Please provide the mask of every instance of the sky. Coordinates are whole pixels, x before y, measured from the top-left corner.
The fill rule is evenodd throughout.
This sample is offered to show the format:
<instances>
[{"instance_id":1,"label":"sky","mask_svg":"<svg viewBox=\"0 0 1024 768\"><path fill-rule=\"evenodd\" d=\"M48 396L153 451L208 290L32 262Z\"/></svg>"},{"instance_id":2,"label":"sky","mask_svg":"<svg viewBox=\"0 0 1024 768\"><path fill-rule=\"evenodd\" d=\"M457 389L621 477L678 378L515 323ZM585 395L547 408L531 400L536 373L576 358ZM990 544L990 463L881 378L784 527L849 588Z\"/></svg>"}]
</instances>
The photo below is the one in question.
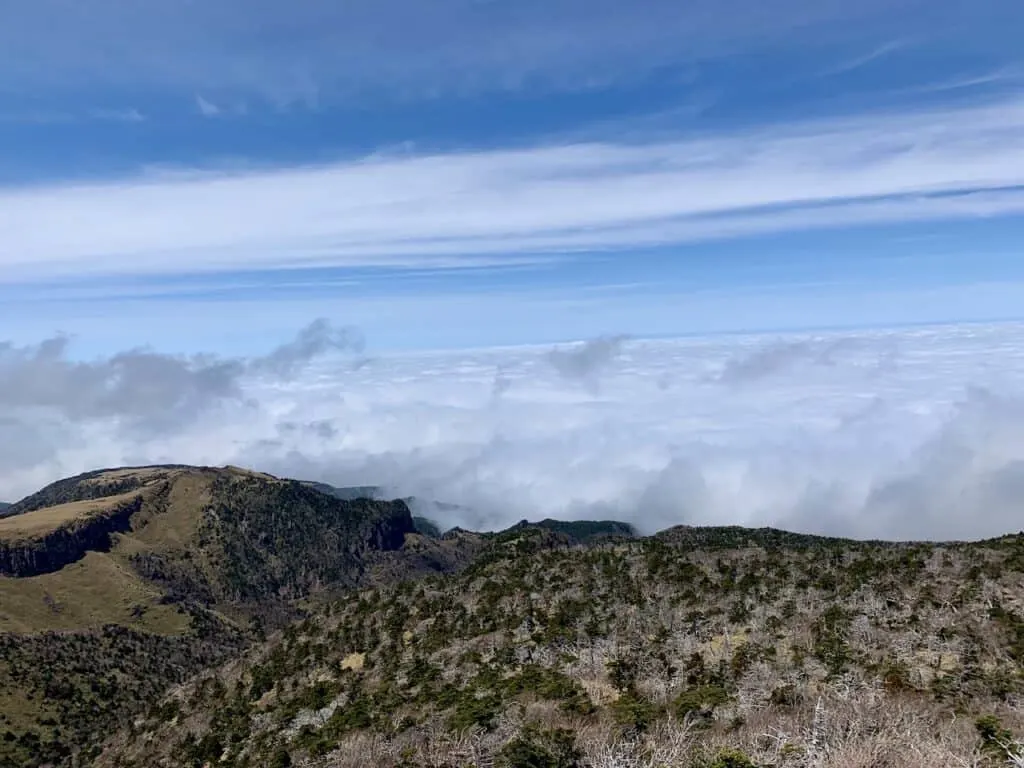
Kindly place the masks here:
<instances>
[{"instance_id":1,"label":"sky","mask_svg":"<svg viewBox=\"0 0 1024 768\"><path fill-rule=\"evenodd\" d=\"M256 452L245 424L216 453L205 454L193 418L260 419L233 409L242 401L268 419L296 407L324 366L336 373L337 398L350 402L349 387L389 387L390 365L423 388L418 401L448 412L431 376L408 370L435 353L453 391L461 391L465 361L506 350L484 367L513 371L525 349L545 360L550 388L604 403L596 374L564 376L597 351L612 360L639 340L720 344L721 360L799 339L936 329L936 362L918 361L898 403L936 403L933 393L960 386L942 401L970 410L983 392L1013 402L1015 379L976 382L968 369L949 370L942 355L983 357L988 337L970 328L1015 328L1024 311L1024 51L1019 44L1024 8L1017 0L819 0L637 0L431 0L293 0L162 0L142 6L122 0L0 0L0 428L29 448L0 459L0 498L12 498L38 483L109 460L150 460L170 440L182 455L246 458L287 469L288 441ZM794 429L845 402L831 389L805 391L799 378L771 384L801 395L808 411L787 410ZM583 408L596 435L641 429L621 392L612 404ZM427 468L406 457L364 481L405 488ZM691 397L736 397L701 384L694 392L665 389L658 407L685 410ZM343 464L349 468L396 453L367 439ZM692 377L698 364L673 346L669 376ZM934 405L931 435L916 432L923 447L956 417ZM110 449L65 453L93 433L107 435ZM395 413L372 412L390 425L424 417L395 402ZM637 501L620 487L601 501L618 510ZM555 468L521 467L541 489ZM353 416L329 407L324 435ZM488 419L494 439L508 439L509 422ZM654 444L683 445L691 437L651 435ZM454 481L440 495L474 498ZM797 514L753 505L764 518ZM662 445L665 467L680 457ZM519 487L506 476L494 488Z\"/></svg>"},{"instance_id":2,"label":"sky","mask_svg":"<svg viewBox=\"0 0 1024 768\"><path fill-rule=\"evenodd\" d=\"M1019 318L1024 265L1018 254L1024 205L1024 57L1018 38L1024 7L1013 0L722 1L500 0L172 1L139 5L121 0L6 0L0 8L0 325L10 341L37 342L59 331L76 337L75 355L149 345L181 353L253 354L286 340L317 316L360 327L376 350L414 350L564 341L604 334L665 335Z\"/></svg>"}]
</instances>

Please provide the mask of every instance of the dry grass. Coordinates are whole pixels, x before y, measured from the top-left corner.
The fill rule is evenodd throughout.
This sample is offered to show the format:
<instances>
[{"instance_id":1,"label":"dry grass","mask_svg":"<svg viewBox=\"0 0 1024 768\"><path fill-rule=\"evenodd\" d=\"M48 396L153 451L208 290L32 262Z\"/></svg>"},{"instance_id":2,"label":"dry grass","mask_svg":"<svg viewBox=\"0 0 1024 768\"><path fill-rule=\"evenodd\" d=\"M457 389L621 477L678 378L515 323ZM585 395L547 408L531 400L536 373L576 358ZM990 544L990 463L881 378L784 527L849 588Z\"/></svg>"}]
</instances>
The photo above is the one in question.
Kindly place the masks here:
<instances>
[{"instance_id":1,"label":"dry grass","mask_svg":"<svg viewBox=\"0 0 1024 768\"><path fill-rule=\"evenodd\" d=\"M37 510L12 517L0 519L0 540L21 540L43 536L76 521L103 514L134 498L138 493L134 492L98 499L73 502Z\"/></svg>"},{"instance_id":2,"label":"dry grass","mask_svg":"<svg viewBox=\"0 0 1024 768\"><path fill-rule=\"evenodd\" d=\"M190 621L169 606L158 603L162 593L142 579L114 554L88 553L83 559L56 572L28 578L0 577L0 632L28 633L55 630L59 631L88 629L114 623L165 634L180 634L187 630Z\"/></svg>"},{"instance_id":3,"label":"dry grass","mask_svg":"<svg viewBox=\"0 0 1024 768\"><path fill-rule=\"evenodd\" d=\"M687 768L712 764L717 756L734 750L746 755L754 765L778 768L977 768L1001 764L987 761L979 747L979 739L971 720L936 708L926 702L902 699L864 691L852 697L835 692L799 710L766 708L755 717L729 730L703 730L686 721L666 721L642 736L625 737L609 722L579 728L576 743L582 755L581 765L590 768ZM488 768L496 763L495 757L510 740L524 733L522 721L509 721L491 733L452 734L441 730L389 738L365 733L353 734L329 755L296 763L304 768L362 768L367 765L384 767L410 764L431 768L447 765ZM1024 765L1024 758L1017 758L1011 744L1011 755L1005 765ZM565 725L555 716L540 727ZM1020 726L1020 716L1010 713L1008 717Z\"/></svg>"},{"instance_id":4,"label":"dry grass","mask_svg":"<svg viewBox=\"0 0 1024 768\"><path fill-rule=\"evenodd\" d=\"M263 480L273 482L285 482L280 479L272 475L245 468L232 465L226 465L223 469L234 474Z\"/></svg>"},{"instance_id":5,"label":"dry grass","mask_svg":"<svg viewBox=\"0 0 1024 768\"><path fill-rule=\"evenodd\" d=\"M119 546L132 547L135 543L141 544L143 549L178 550L185 548L192 541L210 497L209 492L212 476L201 473L183 473L175 478L168 497L166 509L156 512L147 507L133 519L132 534L125 536Z\"/></svg>"},{"instance_id":6,"label":"dry grass","mask_svg":"<svg viewBox=\"0 0 1024 768\"><path fill-rule=\"evenodd\" d=\"M175 471L159 467L141 467L137 468L124 468L107 471L82 481L83 486L96 486L111 482L134 478L144 483L165 477Z\"/></svg>"}]
</instances>

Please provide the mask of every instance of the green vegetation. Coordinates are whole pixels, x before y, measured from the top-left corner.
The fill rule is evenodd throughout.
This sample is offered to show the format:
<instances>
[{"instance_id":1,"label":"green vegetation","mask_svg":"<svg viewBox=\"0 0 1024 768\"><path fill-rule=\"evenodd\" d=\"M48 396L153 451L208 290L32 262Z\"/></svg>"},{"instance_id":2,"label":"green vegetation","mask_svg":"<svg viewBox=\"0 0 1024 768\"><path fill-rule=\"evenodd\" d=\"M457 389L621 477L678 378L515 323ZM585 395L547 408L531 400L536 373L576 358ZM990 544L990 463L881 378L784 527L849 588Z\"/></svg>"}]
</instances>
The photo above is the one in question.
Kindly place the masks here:
<instances>
[{"instance_id":1,"label":"green vegetation","mask_svg":"<svg viewBox=\"0 0 1024 768\"><path fill-rule=\"evenodd\" d=\"M424 517L417 516L412 518L417 533L430 538L439 538L443 535L440 527L434 522Z\"/></svg>"},{"instance_id":2,"label":"green vegetation","mask_svg":"<svg viewBox=\"0 0 1024 768\"><path fill-rule=\"evenodd\" d=\"M706 768L886 765L912 758L924 765L1005 764L1021 755L1024 640L1024 538L1015 535L973 544L854 542L763 529L679 527L645 539L619 523L540 521L488 535L455 530L443 534L412 518L407 505L356 495L348 501L309 484L233 469L162 467L94 473L54 485L22 503L18 535L53 513L45 502L103 507L107 493L128 494L134 506L100 550L74 526L61 528L83 554L51 571L0 580L0 768L43 765L258 767L300 765L399 768L607 768L624 765Z\"/></svg>"},{"instance_id":3,"label":"green vegetation","mask_svg":"<svg viewBox=\"0 0 1024 768\"><path fill-rule=\"evenodd\" d=\"M93 472L56 483L10 508L15 514L0 520L0 767L37 765L45 761L67 761L76 750L89 750L129 715L149 705L162 692L205 668L234 656L251 641L303 615L313 600L330 591L409 577L421 570L440 572L464 561L461 548L473 549L472 540L405 544L415 527L406 504L367 499L343 500L307 485L237 469L201 469L171 466ZM209 739L195 749L213 750Z\"/></svg>"},{"instance_id":4,"label":"green vegetation","mask_svg":"<svg viewBox=\"0 0 1024 768\"><path fill-rule=\"evenodd\" d=\"M634 538L638 535L631 525L615 521L563 521L546 519L535 523L522 521L510 530L532 527L540 528L564 535L572 542L582 544L594 543L603 538Z\"/></svg>"},{"instance_id":5,"label":"green vegetation","mask_svg":"<svg viewBox=\"0 0 1024 768\"><path fill-rule=\"evenodd\" d=\"M1024 677L1013 653L1018 623L1010 600L1022 575L1019 539L944 545L851 542L743 529L679 529L651 539L598 538L585 545L545 526L525 525L486 538L486 546L465 570L344 594L222 670L209 672L174 696L188 704L191 737L215 739L225 768L264 765L284 750L295 763L314 757L331 766L356 766L356 754L376 765L428 768L441 765L568 766L603 768L619 753L663 761L642 764L703 768L797 767L811 754L881 749L869 739L891 732L893 754L905 754L908 740L936 766L993 754L997 743L1012 751L1022 724L1012 705L1024 692ZM180 764L169 749L181 728L151 717L107 747L97 765ZM969 716L998 712L1001 730L974 730ZM950 722L956 725L961 753L950 752ZM227 710L248 713L225 721ZM766 741L765 732L789 735Z\"/></svg>"}]
</instances>

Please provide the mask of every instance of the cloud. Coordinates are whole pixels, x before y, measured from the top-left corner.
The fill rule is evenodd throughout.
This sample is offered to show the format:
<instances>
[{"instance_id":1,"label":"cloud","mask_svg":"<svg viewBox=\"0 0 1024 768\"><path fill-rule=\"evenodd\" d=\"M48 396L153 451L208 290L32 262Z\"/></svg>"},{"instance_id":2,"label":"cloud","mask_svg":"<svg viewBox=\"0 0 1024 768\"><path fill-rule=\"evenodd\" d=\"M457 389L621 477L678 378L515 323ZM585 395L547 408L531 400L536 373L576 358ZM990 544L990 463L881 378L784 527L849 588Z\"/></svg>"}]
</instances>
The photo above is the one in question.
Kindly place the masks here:
<instances>
[{"instance_id":1,"label":"cloud","mask_svg":"<svg viewBox=\"0 0 1024 768\"><path fill-rule=\"evenodd\" d=\"M499 365L496 370L494 377L492 388L492 397L495 401L499 399L513 387L513 381L509 377L503 366Z\"/></svg>"},{"instance_id":2,"label":"cloud","mask_svg":"<svg viewBox=\"0 0 1024 768\"><path fill-rule=\"evenodd\" d=\"M834 366L844 354L855 352L864 346L858 338L835 338L784 340L766 344L750 352L745 351L726 361L722 369L713 378L718 381L731 384L746 384L779 374L794 373L793 369L802 366ZM883 350L873 349L869 352L874 359ZM877 357L877 364L884 364L887 358Z\"/></svg>"},{"instance_id":3,"label":"cloud","mask_svg":"<svg viewBox=\"0 0 1024 768\"><path fill-rule=\"evenodd\" d=\"M213 402L241 396L238 380L245 368L240 362L200 357L175 357L143 350L127 351L102 360L82 362L68 358L69 338L55 337L33 346L19 347L9 344L0 345L0 409L15 413L38 409L57 414L72 421L97 418L122 417L133 420L165 419L174 421L195 416Z\"/></svg>"},{"instance_id":4,"label":"cloud","mask_svg":"<svg viewBox=\"0 0 1024 768\"><path fill-rule=\"evenodd\" d=\"M855 535L907 539L921 538L925 536L970 539L979 536L1024 531L1020 516L1020 500L1024 485L1024 398L968 385L948 419L901 464L871 485L860 507L848 511L843 526ZM806 502L787 522L797 525L822 527L812 522L813 518L829 512L821 503Z\"/></svg>"},{"instance_id":5,"label":"cloud","mask_svg":"<svg viewBox=\"0 0 1024 768\"><path fill-rule=\"evenodd\" d=\"M42 281L94 275L145 275L334 266L419 266L437 268L471 265L482 258L518 259L593 250L626 251L641 247L786 231L955 218L1020 215L1024 208L1024 102L1017 100L987 106L841 120L814 121L705 139L632 145L597 143L400 157L378 157L300 168L160 173L100 183L0 189L0 282Z\"/></svg>"},{"instance_id":6,"label":"cloud","mask_svg":"<svg viewBox=\"0 0 1024 768\"><path fill-rule=\"evenodd\" d=\"M312 361L332 351L345 351L353 347L356 331L337 329L320 319L301 331L295 340L281 346L264 356L250 359L227 359L209 355L175 356L138 348L91 361L72 358L70 338L61 335L27 347L0 342L0 421L5 449L0 451L0 477L13 470L37 469L43 472L65 450L85 449L89 436L103 434L120 447L134 446L125 457L155 441L177 434L185 434L202 418L219 415L242 420L259 405L245 395L254 378L266 382L287 382ZM313 430L320 435L330 434L328 427L317 424Z\"/></svg>"},{"instance_id":7,"label":"cloud","mask_svg":"<svg viewBox=\"0 0 1024 768\"><path fill-rule=\"evenodd\" d=\"M336 328L327 320L322 317L300 331L295 339L276 348L264 357L255 359L249 366L254 370L260 372L266 371L285 377L294 375L313 359L329 352L353 352L360 355L365 349L365 340L358 328Z\"/></svg>"},{"instance_id":8,"label":"cloud","mask_svg":"<svg viewBox=\"0 0 1024 768\"><path fill-rule=\"evenodd\" d=\"M118 109L100 108L94 109L89 112L89 116L94 119L117 122L136 123L146 122L146 116L135 107Z\"/></svg>"},{"instance_id":9,"label":"cloud","mask_svg":"<svg viewBox=\"0 0 1024 768\"><path fill-rule=\"evenodd\" d=\"M124 108L102 108L98 107L82 111L58 110L33 110L11 111L0 113L0 123L21 123L45 125L75 123L90 121L130 123L138 123L145 122L147 118L144 114L134 107Z\"/></svg>"},{"instance_id":10,"label":"cloud","mask_svg":"<svg viewBox=\"0 0 1024 768\"><path fill-rule=\"evenodd\" d=\"M648 532L680 523L770 525L821 533L890 538L979 538L1020 528L1016 506L1024 475L1024 324L938 327L790 337L739 336L658 340L632 339L620 354L599 354L600 398L552 366L551 353L565 346L379 356L356 368L326 351L338 344L353 351L344 333L313 328L276 352L237 361L198 357L161 362L179 384L151 392L149 376L115 377L113 358L88 364L83 375L57 343L5 352L6 369L33 370L41 390L32 395L6 378L0 392L22 393L0 404L0 428L25 450L0 449L0 498L14 498L56 478L99 466L161 462L247 465L279 474L347 485L379 485L396 497L413 496L459 505L435 509L444 524L498 529L524 518L619 517ZM740 385L715 378L730 362L761 359L779 349L812 350L781 365L752 366ZM204 403L200 416L163 420L146 417L151 409L194 414L196 402ZM118 405L103 394L129 384L135 391L120 390ZM508 386L495 395L495 370ZM310 363L294 369L292 360L309 358ZM574 349L608 349L597 342ZM596 370L578 362L573 373ZM999 350L999 366L990 365L994 348Z\"/></svg>"},{"instance_id":11,"label":"cloud","mask_svg":"<svg viewBox=\"0 0 1024 768\"><path fill-rule=\"evenodd\" d=\"M601 401L582 394L550 364L550 350L529 349L380 359L362 381L350 381L344 388L345 406L335 411L339 432L335 441L283 451L254 448L240 456L261 466L344 484L380 484L396 495L416 495L458 503L460 510L438 511L445 524L500 528L525 517L620 517L648 532L680 523L774 525L821 533L890 538L972 538L999 534L1018 527L1012 512L1024 447L1024 402L1015 394L1024 379L1024 327L1012 325L843 334L775 340L758 337L630 342L629 354L603 367ZM750 360L777 349L813 350L809 356L744 380L747 385L738 389L709 375L735 360ZM493 371L498 364L513 396L493 399ZM978 366L994 347L1003 350L997 375ZM321 395L306 394L310 402L324 403ZM671 373L672 388L660 384Z\"/></svg>"},{"instance_id":12,"label":"cloud","mask_svg":"<svg viewBox=\"0 0 1024 768\"><path fill-rule=\"evenodd\" d=\"M565 348L555 348L548 353L547 359L560 376L568 380L584 382L592 388L596 387L599 374L609 366L620 352L628 337L624 336L605 336Z\"/></svg>"},{"instance_id":13,"label":"cloud","mask_svg":"<svg viewBox=\"0 0 1024 768\"><path fill-rule=\"evenodd\" d=\"M218 105L210 101L199 95L196 95L196 106L202 116L207 117L216 117L221 115L223 111Z\"/></svg>"},{"instance_id":14,"label":"cloud","mask_svg":"<svg viewBox=\"0 0 1024 768\"><path fill-rule=\"evenodd\" d=\"M890 40L860 55L844 61L823 72L822 76L833 76L857 70L906 47L907 40Z\"/></svg>"}]
</instances>

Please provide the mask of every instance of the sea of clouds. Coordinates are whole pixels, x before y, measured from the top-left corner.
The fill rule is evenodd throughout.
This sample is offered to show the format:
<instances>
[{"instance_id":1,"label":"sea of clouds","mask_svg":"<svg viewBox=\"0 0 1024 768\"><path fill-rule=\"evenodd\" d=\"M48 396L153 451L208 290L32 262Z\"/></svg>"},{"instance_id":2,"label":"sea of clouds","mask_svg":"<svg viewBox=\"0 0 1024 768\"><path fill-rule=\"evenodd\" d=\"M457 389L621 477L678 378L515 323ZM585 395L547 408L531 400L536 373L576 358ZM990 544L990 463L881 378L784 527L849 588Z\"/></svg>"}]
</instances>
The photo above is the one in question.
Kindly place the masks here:
<instances>
[{"instance_id":1,"label":"sea of clouds","mask_svg":"<svg viewBox=\"0 0 1024 768\"><path fill-rule=\"evenodd\" d=\"M0 344L0 499L13 500L56 478L98 467L155 463L239 464L283 475L344 485L381 485L388 494L454 503L459 509L424 506L422 511L448 526L495 529L525 518L618 518L649 533L678 523L772 525L796 530L874 538L977 538L1024 530L1024 324L997 324L831 333L646 340L608 337L568 345L382 356L368 355L357 332L317 321L290 343L259 358L174 357L141 350L85 362L74 359L64 338L29 347Z\"/></svg>"}]
</instances>

